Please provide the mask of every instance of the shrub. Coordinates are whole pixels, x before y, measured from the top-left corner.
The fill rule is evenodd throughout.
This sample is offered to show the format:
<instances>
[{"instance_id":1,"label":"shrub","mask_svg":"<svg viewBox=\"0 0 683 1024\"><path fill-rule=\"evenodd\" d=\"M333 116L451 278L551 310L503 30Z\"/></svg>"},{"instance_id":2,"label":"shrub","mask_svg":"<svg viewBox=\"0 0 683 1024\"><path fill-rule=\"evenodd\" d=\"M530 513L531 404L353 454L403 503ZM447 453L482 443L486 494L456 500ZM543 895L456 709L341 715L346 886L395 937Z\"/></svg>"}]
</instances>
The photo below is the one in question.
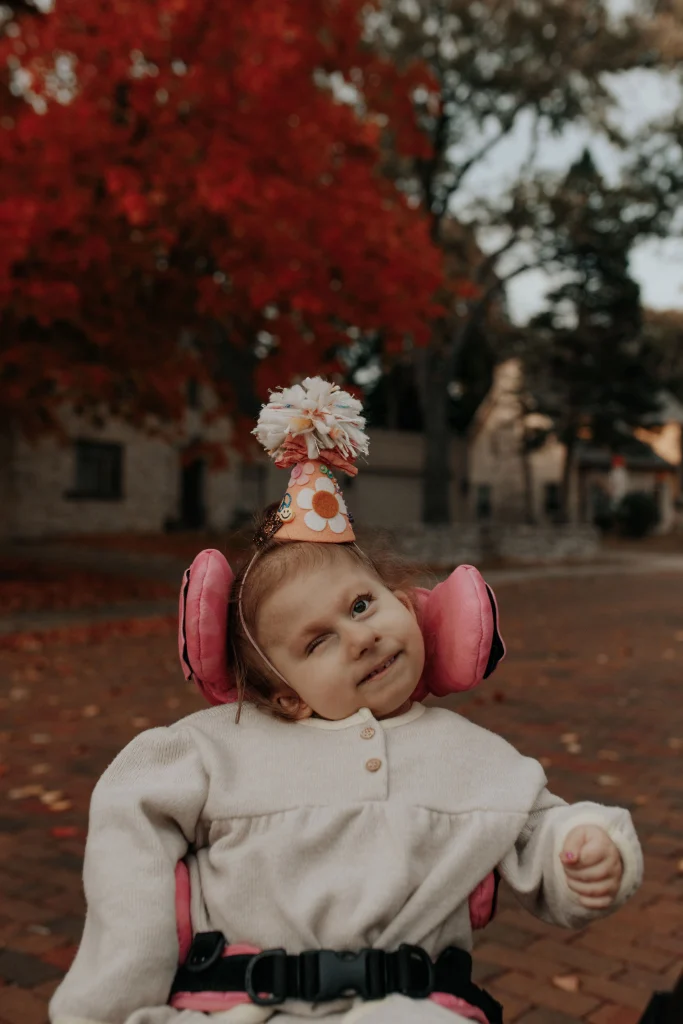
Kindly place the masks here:
<instances>
[{"instance_id":1,"label":"shrub","mask_svg":"<svg viewBox=\"0 0 683 1024\"><path fill-rule=\"evenodd\" d=\"M615 517L619 533L623 536L634 538L641 538L652 532L660 520L659 510L657 500L654 494L642 491L636 491L625 495L616 509Z\"/></svg>"}]
</instances>

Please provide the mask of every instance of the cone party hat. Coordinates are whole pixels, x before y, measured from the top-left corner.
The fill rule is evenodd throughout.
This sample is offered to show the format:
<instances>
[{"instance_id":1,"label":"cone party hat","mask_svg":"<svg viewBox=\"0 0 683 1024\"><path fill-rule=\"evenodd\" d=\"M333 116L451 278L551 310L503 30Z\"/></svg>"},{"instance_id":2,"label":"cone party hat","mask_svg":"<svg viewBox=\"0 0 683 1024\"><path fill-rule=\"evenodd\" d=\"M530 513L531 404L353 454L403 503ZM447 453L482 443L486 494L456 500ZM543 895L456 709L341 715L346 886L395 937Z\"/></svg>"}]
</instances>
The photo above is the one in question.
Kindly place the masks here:
<instances>
[{"instance_id":1,"label":"cone party hat","mask_svg":"<svg viewBox=\"0 0 683 1024\"><path fill-rule=\"evenodd\" d=\"M302 383L272 393L268 403L263 406L254 434L278 467L291 469L288 487L276 513L277 542L298 541L343 543L355 540L352 522L334 471L339 470L352 477L358 473L354 463L359 454L367 454L368 443L361 403L336 385L316 377L305 379Z\"/></svg>"}]
</instances>

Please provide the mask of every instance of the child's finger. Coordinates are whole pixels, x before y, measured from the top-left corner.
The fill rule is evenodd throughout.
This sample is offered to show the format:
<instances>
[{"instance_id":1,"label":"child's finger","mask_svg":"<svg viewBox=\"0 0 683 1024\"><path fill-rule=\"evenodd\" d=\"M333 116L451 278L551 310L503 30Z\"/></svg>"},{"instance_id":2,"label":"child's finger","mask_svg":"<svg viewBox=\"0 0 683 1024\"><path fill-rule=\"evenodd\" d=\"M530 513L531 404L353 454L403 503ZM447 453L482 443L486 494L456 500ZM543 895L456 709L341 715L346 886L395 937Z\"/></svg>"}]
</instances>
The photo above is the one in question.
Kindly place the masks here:
<instances>
[{"instance_id":1,"label":"child's finger","mask_svg":"<svg viewBox=\"0 0 683 1024\"><path fill-rule=\"evenodd\" d=\"M579 901L581 905L587 909L593 909L595 910L604 909L612 905L614 901L614 896L597 897L579 896Z\"/></svg>"},{"instance_id":2,"label":"child's finger","mask_svg":"<svg viewBox=\"0 0 683 1024\"><path fill-rule=\"evenodd\" d=\"M616 863L609 859L604 859L596 864L589 867L565 865L565 870L567 877L582 881L598 881L613 874L616 869Z\"/></svg>"},{"instance_id":3,"label":"child's finger","mask_svg":"<svg viewBox=\"0 0 683 1024\"><path fill-rule=\"evenodd\" d=\"M586 831L583 827L577 827L571 831L566 838L560 855L562 862L565 866L577 866L582 862L583 850L587 840Z\"/></svg>"},{"instance_id":4,"label":"child's finger","mask_svg":"<svg viewBox=\"0 0 683 1024\"><path fill-rule=\"evenodd\" d=\"M618 890L618 885L614 879L608 879L600 882L582 883L571 881L567 883L571 891L583 896L599 897L609 895L614 896Z\"/></svg>"},{"instance_id":5,"label":"child's finger","mask_svg":"<svg viewBox=\"0 0 683 1024\"><path fill-rule=\"evenodd\" d=\"M589 868L600 864L600 862L605 860L608 854L609 847L605 842L602 837L589 837L581 847L579 858L575 863L582 868Z\"/></svg>"}]
</instances>

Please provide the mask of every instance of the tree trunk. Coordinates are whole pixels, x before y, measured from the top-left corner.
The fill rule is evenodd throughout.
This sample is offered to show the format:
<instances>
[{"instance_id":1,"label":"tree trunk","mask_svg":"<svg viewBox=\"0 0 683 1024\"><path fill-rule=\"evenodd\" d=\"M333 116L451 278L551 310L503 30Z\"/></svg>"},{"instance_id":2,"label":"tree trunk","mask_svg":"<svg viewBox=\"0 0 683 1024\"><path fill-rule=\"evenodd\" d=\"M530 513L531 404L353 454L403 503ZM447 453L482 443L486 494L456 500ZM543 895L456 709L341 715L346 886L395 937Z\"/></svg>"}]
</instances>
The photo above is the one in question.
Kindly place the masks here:
<instances>
[{"instance_id":1,"label":"tree trunk","mask_svg":"<svg viewBox=\"0 0 683 1024\"><path fill-rule=\"evenodd\" d=\"M14 472L15 438L10 428L0 428L0 494L2 498L0 505L0 543L12 539L15 527L16 505L15 479Z\"/></svg>"},{"instance_id":2,"label":"tree trunk","mask_svg":"<svg viewBox=\"0 0 683 1024\"><path fill-rule=\"evenodd\" d=\"M576 437L575 429L573 427L567 430L565 438L565 459L561 484L560 499L560 517L562 522L567 523L570 521L570 496L571 484L575 461Z\"/></svg>"},{"instance_id":3,"label":"tree trunk","mask_svg":"<svg viewBox=\"0 0 683 1024\"><path fill-rule=\"evenodd\" d=\"M450 377L450 361L447 349L436 332L430 344L422 353L423 383L421 390L423 396L424 442L422 519L425 524L447 524L451 522L450 507L450 430L448 420L448 403L447 384Z\"/></svg>"},{"instance_id":4,"label":"tree trunk","mask_svg":"<svg viewBox=\"0 0 683 1024\"><path fill-rule=\"evenodd\" d=\"M520 451L520 456L522 465L523 483L523 497L524 519L527 524L532 525L536 524L536 517L534 505L533 471L531 464L530 453L525 443L524 437L522 439Z\"/></svg>"}]
</instances>

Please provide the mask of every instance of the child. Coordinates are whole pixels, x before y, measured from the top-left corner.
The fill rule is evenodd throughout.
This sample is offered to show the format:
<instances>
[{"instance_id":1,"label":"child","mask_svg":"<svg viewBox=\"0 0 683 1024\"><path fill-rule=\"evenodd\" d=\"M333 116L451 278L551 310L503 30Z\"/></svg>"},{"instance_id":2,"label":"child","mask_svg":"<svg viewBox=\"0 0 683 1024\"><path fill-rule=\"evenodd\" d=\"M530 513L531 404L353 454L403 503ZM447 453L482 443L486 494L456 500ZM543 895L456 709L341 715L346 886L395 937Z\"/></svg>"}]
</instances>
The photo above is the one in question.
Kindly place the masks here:
<instances>
[{"instance_id":1,"label":"child","mask_svg":"<svg viewBox=\"0 0 683 1024\"><path fill-rule=\"evenodd\" d=\"M239 713L225 703L135 738L109 767L94 790L83 878L89 911L76 960L49 1006L52 1024L196 1024L207 1020L178 999L167 1005L178 962L175 896L175 865L191 851L193 920L202 934L182 973L181 990L192 984L193 973L220 969L232 986L232 1001L217 1003L216 1024L288 1024L312 1017L348 1024L501 1022L500 1007L468 981L472 931L467 897L496 868L528 910L547 921L574 928L617 908L637 889L643 869L640 849L627 811L585 802L571 806L548 792L542 767L501 739L451 711L412 701L426 659L412 594L356 547L350 518L330 466L354 473L353 458L367 449L359 403L332 385L312 379L271 396L255 432L280 464L294 467L280 508L266 517L253 557L231 586L227 659L240 696Z\"/></svg>"}]
</instances>

